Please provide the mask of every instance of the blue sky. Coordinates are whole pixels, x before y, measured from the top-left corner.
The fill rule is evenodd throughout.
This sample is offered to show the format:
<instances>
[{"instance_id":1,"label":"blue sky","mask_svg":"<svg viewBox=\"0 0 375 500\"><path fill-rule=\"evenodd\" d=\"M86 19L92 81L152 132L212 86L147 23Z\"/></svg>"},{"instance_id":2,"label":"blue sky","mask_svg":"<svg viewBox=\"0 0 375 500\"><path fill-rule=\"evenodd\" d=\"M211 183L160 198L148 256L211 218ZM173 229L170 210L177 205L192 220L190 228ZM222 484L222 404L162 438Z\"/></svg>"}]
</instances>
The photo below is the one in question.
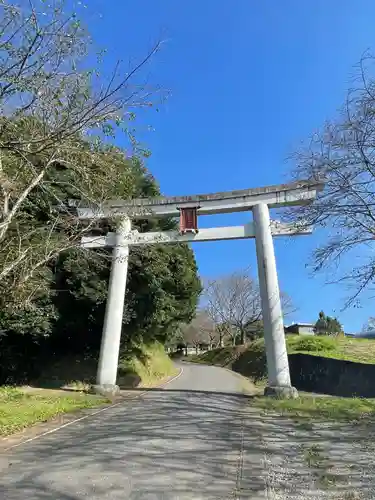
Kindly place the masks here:
<instances>
[{"instance_id":1,"label":"blue sky","mask_svg":"<svg viewBox=\"0 0 375 500\"><path fill-rule=\"evenodd\" d=\"M89 5L90 28L96 42L108 48L108 65L118 58L126 59L141 57L160 36L167 41L148 69L150 81L170 90L171 95L159 112L146 115L144 124L152 125L155 131L141 135L153 153L147 165L159 181L164 194L171 195L239 189L283 182L288 179L289 166L285 160L289 153L329 118L333 117L344 99L354 73L353 67L366 49L375 47L375 2L371 0L283 0L173 0L123 0L115 2L93 0ZM348 331L357 331L372 312L370 300L363 299L362 308L339 313L347 291L340 286L325 286L325 272L312 277L306 267L312 251L323 238L318 230L313 236L276 240L275 245L281 288L290 294L299 310L288 320L313 321L322 307L327 314L337 314ZM254 241L196 243L194 247L201 276L211 276L226 274L250 265L256 275L256 262ZM251 214L202 217L199 223L203 227L244 223L251 218ZM96 8L102 18L93 13Z\"/></svg>"}]
</instances>

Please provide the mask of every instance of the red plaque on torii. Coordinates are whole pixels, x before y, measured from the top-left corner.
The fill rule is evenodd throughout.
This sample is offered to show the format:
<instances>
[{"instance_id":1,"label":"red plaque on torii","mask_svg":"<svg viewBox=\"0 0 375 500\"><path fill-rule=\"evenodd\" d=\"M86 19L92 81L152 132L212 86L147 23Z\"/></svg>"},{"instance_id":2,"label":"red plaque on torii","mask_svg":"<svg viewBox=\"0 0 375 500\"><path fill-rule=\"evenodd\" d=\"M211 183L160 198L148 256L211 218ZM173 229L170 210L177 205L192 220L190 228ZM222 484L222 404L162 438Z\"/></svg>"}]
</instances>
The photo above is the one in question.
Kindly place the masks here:
<instances>
[{"instance_id":1,"label":"red plaque on torii","mask_svg":"<svg viewBox=\"0 0 375 500\"><path fill-rule=\"evenodd\" d=\"M197 217L197 207L188 207L184 208L180 208L180 234L192 233L196 234L198 232Z\"/></svg>"}]
</instances>

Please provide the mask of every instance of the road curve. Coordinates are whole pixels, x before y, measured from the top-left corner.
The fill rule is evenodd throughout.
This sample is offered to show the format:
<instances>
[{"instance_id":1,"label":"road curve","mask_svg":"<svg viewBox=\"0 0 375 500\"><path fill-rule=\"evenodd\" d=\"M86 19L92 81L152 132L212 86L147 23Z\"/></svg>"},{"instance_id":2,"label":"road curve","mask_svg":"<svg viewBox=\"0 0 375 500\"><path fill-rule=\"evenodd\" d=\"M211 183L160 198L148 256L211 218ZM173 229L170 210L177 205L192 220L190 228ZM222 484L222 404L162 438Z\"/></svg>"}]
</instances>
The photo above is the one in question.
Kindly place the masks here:
<instances>
[{"instance_id":1,"label":"road curve","mask_svg":"<svg viewBox=\"0 0 375 500\"><path fill-rule=\"evenodd\" d=\"M265 498L261 467L262 456L254 448L246 460L246 437L249 432L246 425L248 398L243 395L243 380L235 374L221 368L201 365L183 364L183 373L162 390L150 390L138 397L16 448L1 457L8 463L0 472L0 497L9 500L82 500L126 499L135 500L196 500L203 499L228 500Z\"/></svg>"}]
</instances>

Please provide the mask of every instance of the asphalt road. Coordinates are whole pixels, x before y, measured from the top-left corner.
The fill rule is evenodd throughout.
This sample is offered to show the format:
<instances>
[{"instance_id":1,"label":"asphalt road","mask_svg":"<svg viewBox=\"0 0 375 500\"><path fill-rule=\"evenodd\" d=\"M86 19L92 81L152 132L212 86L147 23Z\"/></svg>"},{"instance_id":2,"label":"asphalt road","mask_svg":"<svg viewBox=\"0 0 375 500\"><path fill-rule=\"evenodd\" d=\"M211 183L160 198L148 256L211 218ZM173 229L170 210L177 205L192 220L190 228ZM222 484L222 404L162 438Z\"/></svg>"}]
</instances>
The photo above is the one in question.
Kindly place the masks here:
<instances>
[{"instance_id":1,"label":"asphalt road","mask_svg":"<svg viewBox=\"0 0 375 500\"><path fill-rule=\"evenodd\" d=\"M8 463L0 470L0 498L8 500L72 500L89 499L93 500L116 499L146 500L253 499L265 499L261 447L257 448L258 435L247 426L248 399L243 393L243 379L222 368L184 364L182 374L162 390L150 390L138 397L16 448L0 458Z\"/></svg>"}]
</instances>

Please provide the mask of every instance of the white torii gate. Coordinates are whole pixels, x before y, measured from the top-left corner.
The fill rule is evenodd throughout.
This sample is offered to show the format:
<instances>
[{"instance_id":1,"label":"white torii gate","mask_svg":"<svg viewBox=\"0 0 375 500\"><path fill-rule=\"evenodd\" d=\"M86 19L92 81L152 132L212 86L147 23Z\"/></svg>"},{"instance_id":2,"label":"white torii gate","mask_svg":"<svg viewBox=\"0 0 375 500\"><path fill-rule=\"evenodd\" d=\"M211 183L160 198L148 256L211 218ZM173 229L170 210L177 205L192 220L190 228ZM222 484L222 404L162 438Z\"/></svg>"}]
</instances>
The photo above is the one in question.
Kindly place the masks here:
<instances>
[{"instance_id":1,"label":"white torii gate","mask_svg":"<svg viewBox=\"0 0 375 500\"><path fill-rule=\"evenodd\" d=\"M83 236L81 245L84 249L107 247L113 247L112 263L98 369L96 391L103 393L116 393L119 389L116 384L128 264L129 246L159 243L196 242L255 238L267 362L268 376L268 385L264 393L287 397L295 397L297 393L291 385L278 281L273 242L273 237L312 234L312 227L302 227L270 220L269 208L307 204L312 202L323 187L323 183L314 181L301 181L295 183L251 189L210 194L179 197L142 198L130 200L118 200L108 201L99 206L81 207L73 200L69 203L77 209L78 218L84 219L118 218L116 233L109 233L105 236ZM178 231L169 231L141 233L131 229L131 220L179 216L184 209L194 209L198 215L253 211L253 221L241 226L210 228L182 234Z\"/></svg>"}]
</instances>

